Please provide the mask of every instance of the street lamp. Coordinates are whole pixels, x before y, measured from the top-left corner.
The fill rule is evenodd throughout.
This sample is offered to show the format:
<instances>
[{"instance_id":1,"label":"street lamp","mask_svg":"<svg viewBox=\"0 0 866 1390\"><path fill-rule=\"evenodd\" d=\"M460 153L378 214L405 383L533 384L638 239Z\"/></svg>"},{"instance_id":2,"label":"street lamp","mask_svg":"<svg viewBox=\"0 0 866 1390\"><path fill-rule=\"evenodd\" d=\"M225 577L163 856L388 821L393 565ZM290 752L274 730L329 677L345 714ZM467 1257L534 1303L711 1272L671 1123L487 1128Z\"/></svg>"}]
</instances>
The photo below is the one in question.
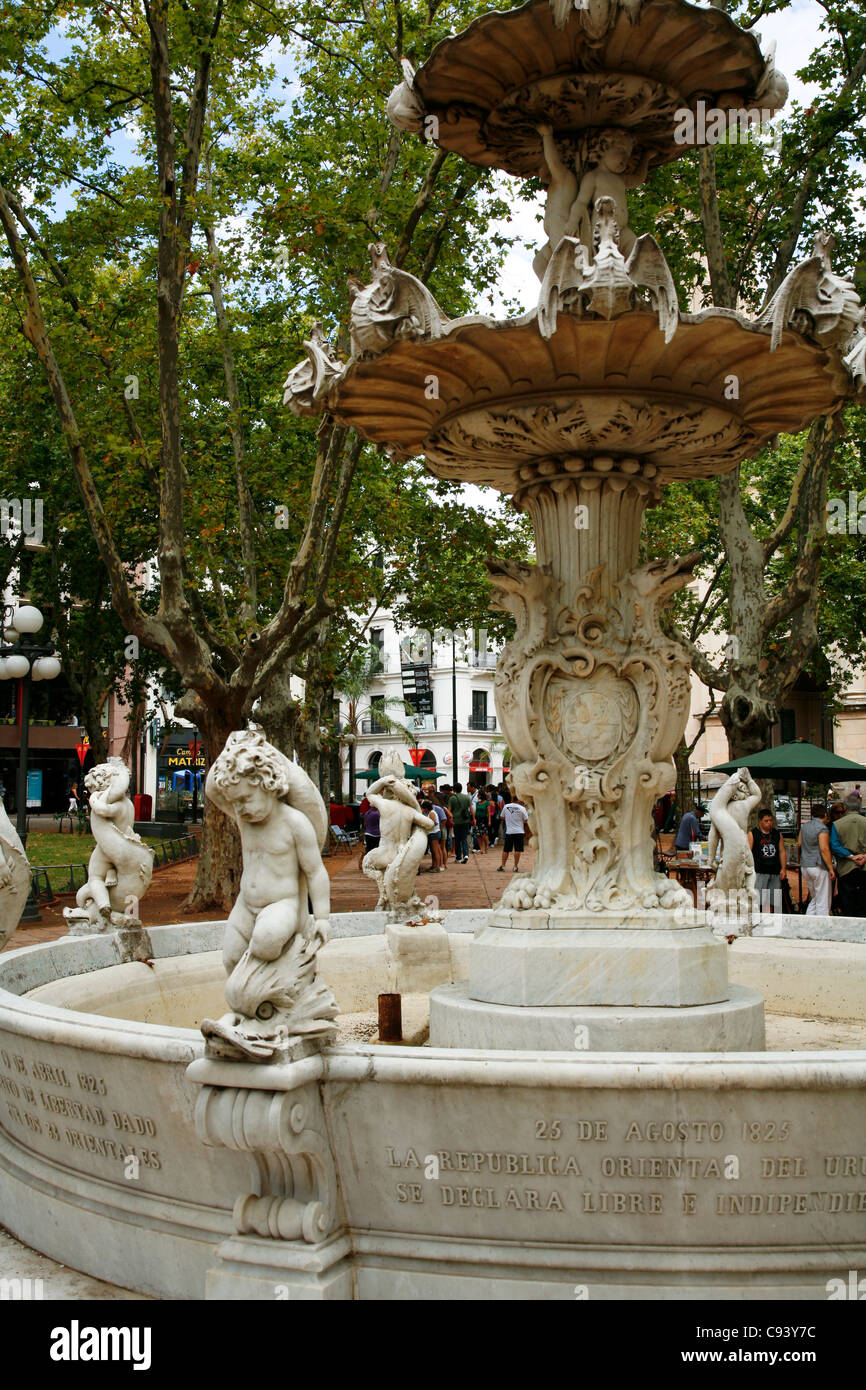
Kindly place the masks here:
<instances>
[{"instance_id":1,"label":"street lamp","mask_svg":"<svg viewBox=\"0 0 866 1390\"><path fill-rule=\"evenodd\" d=\"M52 644L41 645L32 640L43 626L43 615L33 604L14 601L4 607L3 630L4 643L0 647L0 680L16 679L19 683L18 702L20 733L19 760L16 789L16 828L22 844L26 847L27 831L27 766L29 746L29 730L31 682L35 680L52 680L60 673L61 665L54 652Z\"/></svg>"}]
</instances>

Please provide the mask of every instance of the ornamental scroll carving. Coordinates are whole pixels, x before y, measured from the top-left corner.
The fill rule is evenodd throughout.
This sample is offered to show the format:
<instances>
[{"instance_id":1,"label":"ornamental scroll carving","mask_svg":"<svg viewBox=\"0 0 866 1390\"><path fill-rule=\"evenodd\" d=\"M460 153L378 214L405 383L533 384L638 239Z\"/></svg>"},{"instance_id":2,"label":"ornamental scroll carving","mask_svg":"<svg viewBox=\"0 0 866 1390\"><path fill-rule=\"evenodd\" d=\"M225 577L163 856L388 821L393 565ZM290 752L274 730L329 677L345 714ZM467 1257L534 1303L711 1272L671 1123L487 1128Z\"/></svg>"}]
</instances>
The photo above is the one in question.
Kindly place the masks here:
<instances>
[{"instance_id":1,"label":"ornamental scroll carving","mask_svg":"<svg viewBox=\"0 0 866 1390\"><path fill-rule=\"evenodd\" d=\"M316 1082L288 1092L204 1085L196 1104L197 1137L206 1145L249 1154L251 1169L250 1191L236 1198L233 1215L238 1234L315 1244L327 1239L339 1223L337 1178Z\"/></svg>"},{"instance_id":2,"label":"ornamental scroll carving","mask_svg":"<svg viewBox=\"0 0 866 1390\"><path fill-rule=\"evenodd\" d=\"M633 567L618 575L614 555L573 579L550 563L490 562L495 604L515 616L516 634L503 650L495 679L497 711L513 757L511 775L516 793L527 803L537 856L532 876L515 879L500 904L506 908L637 914L674 907L684 900L684 889L653 871L650 829L652 805L676 780L672 758L685 726L690 700L689 663L685 652L662 631L658 616L668 599L690 579L699 554ZM550 484L539 483L520 501L538 522L540 556L544 554L545 513L562 521L580 504L574 498L594 496L593 525L636 529L650 488L641 478L614 472L602 479L592 475L556 492Z\"/></svg>"}]
</instances>

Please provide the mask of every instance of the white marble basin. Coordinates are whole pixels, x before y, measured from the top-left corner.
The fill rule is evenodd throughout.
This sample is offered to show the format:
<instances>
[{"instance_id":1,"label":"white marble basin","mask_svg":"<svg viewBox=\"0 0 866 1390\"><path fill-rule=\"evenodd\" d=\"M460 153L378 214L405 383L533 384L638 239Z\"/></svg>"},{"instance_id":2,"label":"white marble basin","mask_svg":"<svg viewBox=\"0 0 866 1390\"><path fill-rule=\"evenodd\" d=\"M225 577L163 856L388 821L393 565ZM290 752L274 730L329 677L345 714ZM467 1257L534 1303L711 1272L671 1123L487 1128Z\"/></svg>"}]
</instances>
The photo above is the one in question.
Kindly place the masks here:
<instances>
[{"instance_id":1,"label":"white marble basin","mask_svg":"<svg viewBox=\"0 0 866 1390\"><path fill-rule=\"evenodd\" d=\"M342 1219L355 1297L573 1297L576 1282L602 1296L734 1298L749 1279L752 1296L826 1297L825 1280L866 1263L866 1177L854 1160L866 1152L866 1052L738 1054L525 1054L338 1045L320 1059L266 1070L285 1091L296 1074L318 1085L340 1182ZM250 1184L249 1154L204 1145L195 1133L195 1100L214 1080L197 1023L222 1008L221 922L153 928L149 934L153 964L119 964L112 937L71 938L0 955L0 1219L19 1239L65 1264L138 1291L168 1298L274 1297L256 1286L240 1294L214 1279L215 1251L234 1235L233 1206ZM731 979L764 992L769 1012L866 1021L866 943L755 937L730 951ZM381 917L371 913L338 916L321 964L344 1012L372 1011L389 974ZM480 914L449 914L450 978L465 973L470 936ZM443 1154L444 1172L426 1182L413 1164ZM538 1176L537 1153L557 1153L556 1173ZM714 1175L734 1156L742 1176L729 1182ZM476 1160L486 1165L484 1181L470 1173ZM486 1152L504 1155L490 1172Z\"/></svg>"}]
</instances>

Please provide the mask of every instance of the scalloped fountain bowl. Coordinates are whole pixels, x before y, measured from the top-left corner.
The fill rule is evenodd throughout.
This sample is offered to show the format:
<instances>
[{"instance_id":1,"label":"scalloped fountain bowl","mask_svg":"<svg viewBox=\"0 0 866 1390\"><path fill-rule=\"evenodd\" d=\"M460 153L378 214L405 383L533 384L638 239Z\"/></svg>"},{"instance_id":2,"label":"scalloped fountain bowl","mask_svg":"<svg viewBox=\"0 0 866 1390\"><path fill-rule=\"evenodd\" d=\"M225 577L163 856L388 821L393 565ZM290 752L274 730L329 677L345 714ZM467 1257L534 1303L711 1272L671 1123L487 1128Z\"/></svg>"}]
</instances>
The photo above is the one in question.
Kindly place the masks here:
<instances>
[{"instance_id":1,"label":"scalloped fountain bowl","mask_svg":"<svg viewBox=\"0 0 866 1390\"><path fill-rule=\"evenodd\" d=\"M73 938L0 954L0 1220L16 1237L64 1264L130 1288L163 1297L569 1298L584 1287L592 1298L826 1298L826 1282L866 1262L866 1051L854 1050L740 1054L480 1052L351 1041L375 1035L376 996L396 983L379 913L338 914L321 965L343 1011L343 1039L322 1055L273 1069L206 1061L198 1024L222 1009L221 921L159 927L148 932L152 963L120 964L113 936ZM336 1179L333 1198L339 1258L330 1275L305 1273L315 1291L286 1295L248 1267L240 1285L222 1273L250 1187L250 1154L214 1143L195 1107L216 1084L263 1087L269 1096L316 1088ZM731 978L766 995L772 1047L797 1045L803 1015L822 1020L829 1047L862 1047L866 1031L866 935L860 922L774 919L773 932L815 931L832 939L752 938L731 950ZM466 974L470 936L484 914L457 911L447 915L448 957L401 976L408 1035L424 1042L428 991ZM299 1242L253 1238L255 1249L294 1251Z\"/></svg>"}]
</instances>

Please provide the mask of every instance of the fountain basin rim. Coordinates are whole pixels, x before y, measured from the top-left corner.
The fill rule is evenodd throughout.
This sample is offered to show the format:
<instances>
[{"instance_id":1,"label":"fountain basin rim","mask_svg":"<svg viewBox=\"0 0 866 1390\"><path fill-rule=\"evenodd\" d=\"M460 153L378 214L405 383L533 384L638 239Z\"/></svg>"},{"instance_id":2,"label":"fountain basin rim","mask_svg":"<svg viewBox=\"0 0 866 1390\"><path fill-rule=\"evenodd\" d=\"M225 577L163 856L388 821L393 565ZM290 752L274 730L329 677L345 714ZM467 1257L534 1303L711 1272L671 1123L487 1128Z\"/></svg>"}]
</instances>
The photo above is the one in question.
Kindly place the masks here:
<instances>
[{"instance_id":1,"label":"fountain basin rim","mask_svg":"<svg viewBox=\"0 0 866 1390\"><path fill-rule=\"evenodd\" d=\"M737 1078L732 1084L772 1089L774 1073L778 1084L788 1084L793 1074L804 1067L812 1082L827 1071L853 1078L837 1084L852 1085L866 1083L866 1051L776 1051L765 1053L661 1052L597 1052L579 1059L570 1052L533 1052L403 1047L341 1043L313 1057L287 1066L239 1066L206 1058L204 1041L198 1029L136 1021L70 1009L27 997L27 992L55 980L83 975L121 964L112 934L60 939L0 953L0 1025L9 1032L39 1042L147 1060L226 1067L224 1084L241 1084L241 1076L259 1075L278 1089L299 1085L297 1067L310 1068L310 1075L351 1079L373 1074L397 1080L412 1079L411 1067L420 1067L425 1077L438 1067L455 1079L461 1066L494 1068L514 1086L523 1073L532 1078L527 1084L550 1085L543 1080L548 1064L560 1078L564 1069L574 1068L575 1084L600 1084L600 1065L612 1066L639 1085L647 1067L669 1078L658 1085L697 1086L712 1073L713 1066ZM219 949L224 920L154 926L147 934L153 959L168 961ZM383 914L367 912L334 914L340 940L377 937L383 930ZM445 914L451 934L471 936L479 914L470 909ZM830 944L818 937L795 940L801 946ZM73 969L58 969L66 960Z\"/></svg>"},{"instance_id":2,"label":"fountain basin rim","mask_svg":"<svg viewBox=\"0 0 866 1390\"><path fill-rule=\"evenodd\" d=\"M579 1088L610 1088L624 1090L774 1090L782 1088L808 1089L817 1085L834 1090L858 1089L866 1085L866 1050L817 1054L813 1051L758 1053L596 1053L580 1058L566 1052L528 1052L342 1044L297 1062L275 1067L259 1066L235 1068L232 1063L203 1057L190 1064L188 1078L203 1085L291 1091L312 1081L361 1082L372 1080L390 1084L431 1085L485 1082L485 1086L555 1089L567 1084Z\"/></svg>"}]
</instances>

